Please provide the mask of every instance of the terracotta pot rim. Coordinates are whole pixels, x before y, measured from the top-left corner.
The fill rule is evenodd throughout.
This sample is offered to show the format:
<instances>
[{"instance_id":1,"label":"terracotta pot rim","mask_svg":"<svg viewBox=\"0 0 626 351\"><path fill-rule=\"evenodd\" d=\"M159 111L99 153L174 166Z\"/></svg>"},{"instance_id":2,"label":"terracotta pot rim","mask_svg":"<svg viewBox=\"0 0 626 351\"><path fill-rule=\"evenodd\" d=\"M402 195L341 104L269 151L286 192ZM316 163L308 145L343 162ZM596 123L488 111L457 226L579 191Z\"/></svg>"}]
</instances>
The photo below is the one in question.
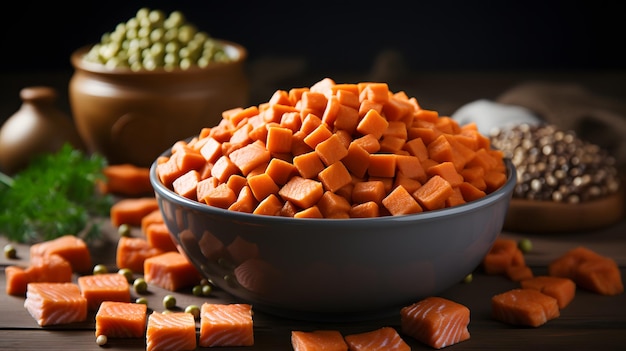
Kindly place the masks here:
<instances>
[{"instance_id":1,"label":"terracotta pot rim","mask_svg":"<svg viewBox=\"0 0 626 351\"><path fill-rule=\"evenodd\" d=\"M171 74L175 73L180 74L195 74L203 72L207 72L226 67L240 64L246 60L248 54L246 48L237 43L221 39L213 39L225 46L227 51L234 52L234 60L227 62L214 62L205 67L194 66L187 69L176 68L168 70L161 67L152 70L146 70L134 71L129 68L107 68L103 65L85 61L81 58L96 44L92 44L81 47L73 52L70 57L71 64L76 69L99 74L112 75L141 75L150 76Z\"/></svg>"}]
</instances>

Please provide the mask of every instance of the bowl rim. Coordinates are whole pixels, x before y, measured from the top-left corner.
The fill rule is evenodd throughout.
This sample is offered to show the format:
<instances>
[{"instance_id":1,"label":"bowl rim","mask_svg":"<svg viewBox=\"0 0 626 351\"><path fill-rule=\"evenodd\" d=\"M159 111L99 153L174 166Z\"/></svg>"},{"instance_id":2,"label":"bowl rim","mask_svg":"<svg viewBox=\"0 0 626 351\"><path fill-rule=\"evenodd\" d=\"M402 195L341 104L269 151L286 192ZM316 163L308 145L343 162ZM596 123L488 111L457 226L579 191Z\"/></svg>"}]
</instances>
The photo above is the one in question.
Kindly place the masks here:
<instances>
[{"instance_id":1,"label":"bowl rim","mask_svg":"<svg viewBox=\"0 0 626 351\"><path fill-rule=\"evenodd\" d=\"M138 75L160 75L176 73L181 74L195 74L209 71L223 67L242 63L247 60L248 52L244 46L235 42L219 38L210 38L223 45L225 50L227 51L232 60L225 62L213 62L205 67L201 67L194 65L185 70L179 67L171 69L166 69L162 67L158 67L153 70L141 70L135 71L125 67L109 68L101 64L90 62L83 60L83 56L96 44L91 44L80 47L72 52L70 56L70 61L74 69L95 73L109 75L129 74Z\"/></svg>"},{"instance_id":2,"label":"bowl rim","mask_svg":"<svg viewBox=\"0 0 626 351\"><path fill-rule=\"evenodd\" d=\"M225 219L242 222L253 222L261 224L283 224L287 223L296 225L300 224L307 225L314 223L319 226L347 225L387 225L394 222L430 221L459 214L472 212L497 201L506 196L511 200L517 181L517 173L514 165L508 157L503 159L507 169L507 181L498 189L479 199L462 204L435 210L424 211L419 213L395 216L385 216L365 218L295 218L279 216L262 215L229 210L207 205L181 196L168 188L160 181L156 173L159 158L151 164L149 176L150 180L158 199L159 196L177 205L202 213L219 216ZM162 153L160 157L171 155L171 150Z\"/></svg>"}]
</instances>

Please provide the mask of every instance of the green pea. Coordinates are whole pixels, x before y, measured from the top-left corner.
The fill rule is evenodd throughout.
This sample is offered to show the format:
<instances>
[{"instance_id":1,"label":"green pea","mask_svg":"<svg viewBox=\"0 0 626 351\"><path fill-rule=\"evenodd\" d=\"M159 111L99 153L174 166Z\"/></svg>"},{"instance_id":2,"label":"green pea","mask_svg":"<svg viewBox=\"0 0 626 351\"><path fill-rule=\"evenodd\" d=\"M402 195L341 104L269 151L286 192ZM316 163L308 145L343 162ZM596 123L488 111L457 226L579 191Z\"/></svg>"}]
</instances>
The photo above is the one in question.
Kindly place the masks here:
<instances>
[{"instance_id":1,"label":"green pea","mask_svg":"<svg viewBox=\"0 0 626 351\"><path fill-rule=\"evenodd\" d=\"M207 284L202 286L202 296L209 296L212 292L212 286Z\"/></svg>"},{"instance_id":2,"label":"green pea","mask_svg":"<svg viewBox=\"0 0 626 351\"><path fill-rule=\"evenodd\" d=\"M202 296L203 294L203 286L199 285L197 285L192 288L192 294L195 296Z\"/></svg>"},{"instance_id":3,"label":"green pea","mask_svg":"<svg viewBox=\"0 0 626 351\"><path fill-rule=\"evenodd\" d=\"M176 300L175 296L171 295L166 295L163 299L163 304L164 308L169 309L171 309L175 307L176 305Z\"/></svg>"},{"instance_id":4,"label":"green pea","mask_svg":"<svg viewBox=\"0 0 626 351\"><path fill-rule=\"evenodd\" d=\"M121 237L130 237L131 235L131 227L127 224L121 224L118 228L118 235Z\"/></svg>"},{"instance_id":5,"label":"green pea","mask_svg":"<svg viewBox=\"0 0 626 351\"><path fill-rule=\"evenodd\" d=\"M530 239L526 238L522 239L518 242L518 248L524 253L529 253L532 249L532 243Z\"/></svg>"},{"instance_id":6,"label":"green pea","mask_svg":"<svg viewBox=\"0 0 626 351\"><path fill-rule=\"evenodd\" d=\"M122 268L118 270L118 274L120 274L124 276L127 280L129 282L131 282L133 278L133 271L128 268Z\"/></svg>"},{"instance_id":7,"label":"green pea","mask_svg":"<svg viewBox=\"0 0 626 351\"><path fill-rule=\"evenodd\" d=\"M98 264L94 266L93 270L93 274L95 275L100 274L104 274L108 273L108 268L103 264Z\"/></svg>"},{"instance_id":8,"label":"green pea","mask_svg":"<svg viewBox=\"0 0 626 351\"><path fill-rule=\"evenodd\" d=\"M144 278L136 278L133 283L133 287L136 293L140 294L144 294L148 291L148 287L147 283Z\"/></svg>"},{"instance_id":9,"label":"green pea","mask_svg":"<svg viewBox=\"0 0 626 351\"><path fill-rule=\"evenodd\" d=\"M103 34L100 40L84 58L87 61L102 64L109 69L128 67L133 71L152 70L159 68L170 70L176 68L187 69L193 66L206 67L211 63L231 60L217 41L212 38L205 32L198 29L194 24L187 22L185 16L179 11L173 11L168 16L161 10L152 10L148 8L139 8L134 17L116 25L113 31ZM158 44L154 50L153 55L161 58L147 61L130 59L136 49L145 49L155 45ZM176 56L169 55L165 60L164 53L177 53L182 50L180 59ZM208 54L201 48L214 47Z\"/></svg>"},{"instance_id":10,"label":"green pea","mask_svg":"<svg viewBox=\"0 0 626 351\"><path fill-rule=\"evenodd\" d=\"M473 280L473 275L474 274L470 273L464 277L463 282L467 284L472 282Z\"/></svg>"},{"instance_id":11,"label":"green pea","mask_svg":"<svg viewBox=\"0 0 626 351\"><path fill-rule=\"evenodd\" d=\"M17 258L17 252L16 248L12 245L10 244L6 244L4 247L4 251L5 257L9 259L13 259Z\"/></svg>"},{"instance_id":12,"label":"green pea","mask_svg":"<svg viewBox=\"0 0 626 351\"><path fill-rule=\"evenodd\" d=\"M194 317L194 319L198 319L200 316L200 308L196 305L190 305L185 308L185 312L187 313L191 313Z\"/></svg>"},{"instance_id":13,"label":"green pea","mask_svg":"<svg viewBox=\"0 0 626 351\"><path fill-rule=\"evenodd\" d=\"M148 300L144 297L140 297L135 300L135 303L139 304L143 304L148 305Z\"/></svg>"}]
</instances>

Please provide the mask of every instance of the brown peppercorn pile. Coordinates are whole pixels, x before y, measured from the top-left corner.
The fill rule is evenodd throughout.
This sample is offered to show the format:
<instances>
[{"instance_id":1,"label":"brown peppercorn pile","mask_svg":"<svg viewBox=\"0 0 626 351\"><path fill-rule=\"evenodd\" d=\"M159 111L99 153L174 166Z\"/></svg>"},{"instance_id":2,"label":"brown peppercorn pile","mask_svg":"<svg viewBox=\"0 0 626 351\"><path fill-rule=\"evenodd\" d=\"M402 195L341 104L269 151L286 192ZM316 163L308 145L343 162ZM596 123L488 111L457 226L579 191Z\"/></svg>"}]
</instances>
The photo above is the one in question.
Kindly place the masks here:
<instances>
[{"instance_id":1,"label":"brown peppercorn pile","mask_svg":"<svg viewBox=\"0 0 626 351\"><path fill-rule=\"evenodd\" d=\"M598 146L584 141L578 138L573 131L563 131L552 125L537 125L521 124L510 128L495 130L489 134L493 147L502 150L516 167L518 179L513 197L531 200L551 201L569 203L577 203L597 199L617 192L620 187L620 179L615 164L615 159Z\"/></svg>"}]
</instances>

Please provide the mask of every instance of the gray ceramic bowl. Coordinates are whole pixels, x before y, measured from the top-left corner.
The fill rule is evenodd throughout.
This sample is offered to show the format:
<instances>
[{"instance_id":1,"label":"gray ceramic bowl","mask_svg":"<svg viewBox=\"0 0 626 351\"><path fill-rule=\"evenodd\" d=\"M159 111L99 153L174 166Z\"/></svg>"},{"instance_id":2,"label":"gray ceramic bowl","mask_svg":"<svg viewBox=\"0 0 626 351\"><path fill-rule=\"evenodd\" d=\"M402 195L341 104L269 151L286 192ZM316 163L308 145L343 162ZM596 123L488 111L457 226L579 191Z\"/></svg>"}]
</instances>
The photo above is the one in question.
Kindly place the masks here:
<instances>
[{"instance_id":1,"label":"gray ceramic bowl","mask_svg":"<svg viewBox=\"0 0 626 351\"><path fill-rule=\"evenodd\" d=\"M208 206L185 198L166 188L156 177L156 163L151 166L151 181L165 220L179 247L200 271L215 284L243 302L251 303L255 309L280 316L306 320L359 320L393 315L402 307L428 296L438 294L458 283L477 267L502 229L516 179L515 167L507 160L508 180L502 188L481 199L454 207L411 215L360 219L299 219L241 213Z\"/></svg>"}]
</instances>

